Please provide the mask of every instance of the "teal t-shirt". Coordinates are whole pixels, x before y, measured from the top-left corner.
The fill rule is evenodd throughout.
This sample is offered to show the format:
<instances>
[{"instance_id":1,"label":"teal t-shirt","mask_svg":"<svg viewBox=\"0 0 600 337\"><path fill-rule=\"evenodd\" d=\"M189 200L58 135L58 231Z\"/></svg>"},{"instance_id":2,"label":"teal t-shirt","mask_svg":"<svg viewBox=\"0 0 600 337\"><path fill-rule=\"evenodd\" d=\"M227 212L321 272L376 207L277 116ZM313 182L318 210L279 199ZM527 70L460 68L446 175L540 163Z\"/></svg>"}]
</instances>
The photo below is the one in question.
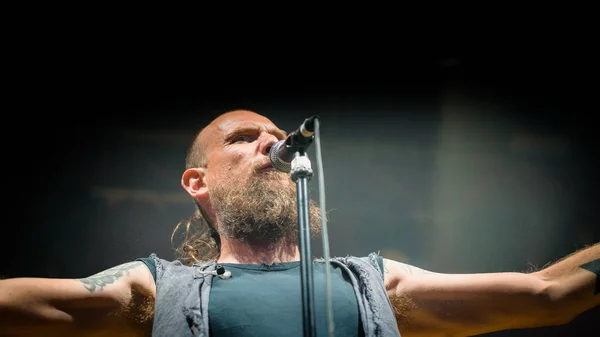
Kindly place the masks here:
<instances>
[{"instance_id":1,"label":"teal t-shirt","mask_svg":"<svg viewBox=\"0 0 600 337\"><path fill-rule=\"evenodd\" d=\"M300 262L287 262L270 265L260 264L220 264L233 275L230 279L213 278L209 302L209 322L212 337L249 336L290 336L299 337L303 336L303 316L301 290ZM336 336L364 336L360 318L357 299L348 276L338 267L332 265L331 274L333 313ZM316 332L317 336L328 336L325 288L325 263L314 263L313 268ZM156 278L154 261L150 258L139 259L145 263ZM378 263L382 266L381 256Z\"/></svg>"}]
</instances>

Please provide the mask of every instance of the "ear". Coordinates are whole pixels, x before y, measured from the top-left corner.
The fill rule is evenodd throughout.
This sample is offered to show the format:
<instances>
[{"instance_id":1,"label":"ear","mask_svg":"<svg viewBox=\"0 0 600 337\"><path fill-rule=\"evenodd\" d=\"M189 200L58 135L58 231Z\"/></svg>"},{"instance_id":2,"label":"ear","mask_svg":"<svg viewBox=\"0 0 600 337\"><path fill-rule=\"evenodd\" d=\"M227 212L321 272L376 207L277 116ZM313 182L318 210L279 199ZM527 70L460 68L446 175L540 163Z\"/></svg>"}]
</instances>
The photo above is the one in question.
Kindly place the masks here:
<instances>
[{"instance_id":1,"label":"ear","mask_svg":"<svg viewBox=\"0 0 600 337\"><path fill-rule=\"evenodd\" d=\"M184 171L181 182L183 188L195 199L201 199L206 200L208 197L208 190L205 178L206 178L206 168L192 168Z\"/></svg>"}]
</instances>

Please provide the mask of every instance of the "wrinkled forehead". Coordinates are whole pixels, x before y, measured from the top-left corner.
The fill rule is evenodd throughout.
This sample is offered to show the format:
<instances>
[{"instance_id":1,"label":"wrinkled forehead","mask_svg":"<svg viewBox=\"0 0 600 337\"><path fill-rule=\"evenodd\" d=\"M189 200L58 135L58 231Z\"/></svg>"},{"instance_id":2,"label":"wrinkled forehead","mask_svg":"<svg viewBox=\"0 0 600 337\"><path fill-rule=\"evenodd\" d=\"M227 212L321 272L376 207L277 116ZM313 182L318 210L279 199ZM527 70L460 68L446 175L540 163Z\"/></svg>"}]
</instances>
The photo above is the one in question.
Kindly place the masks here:
<instances>
[{"instance_id":1,"label":"wrinkled forehead","mask_svg":"<svg viewBox=\"0 0 600 337\"><path fill-rule=\"evenodd\" d=\"M237 111L222 115L209 124L200 134L201 140L207 147L223 142L229 135L240 132L263 131L270 133L281 139L286 137L286 132L280 129L269 119L261 115L246 111Z\"/></svg>"},{"instance_id":2,"label":"wrinkled forehead","mask_svg":"<svg viewBox=\"0 0 600 337\"><path fill-rule=\"evenodd\" d=\"M219 134L225 135L242 130L254 131L254 130L262 132L262 131L270 133L280 138L286 136L286 132L276 127L273 123L269 121L265 123L254 121L228 121L217 126Z\"/></svg>"}]
</instances>

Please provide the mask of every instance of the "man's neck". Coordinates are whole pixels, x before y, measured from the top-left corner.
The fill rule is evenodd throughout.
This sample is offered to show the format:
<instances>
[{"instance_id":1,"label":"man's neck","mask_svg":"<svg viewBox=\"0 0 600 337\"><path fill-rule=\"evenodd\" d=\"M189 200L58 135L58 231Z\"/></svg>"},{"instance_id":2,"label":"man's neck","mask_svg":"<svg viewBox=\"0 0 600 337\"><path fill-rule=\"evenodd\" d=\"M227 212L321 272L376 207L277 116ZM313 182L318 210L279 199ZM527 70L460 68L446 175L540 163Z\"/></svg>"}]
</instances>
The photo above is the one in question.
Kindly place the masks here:
<instances>
[{"instance_id":1,"label":"man's neck","mask_svg":"<svg viewBox=\"0 0 600 337\"><path fill-rule=\"evenodd\" d=\"M272 265L274 263L300 261L300 253L297 245L289 242L281 241L275 243L271 242L256 242L252 243L244 241L234 241L221 237L221 249L220 256L217 262L222 263L262 264Z\"/></svg>"}]
</instances>

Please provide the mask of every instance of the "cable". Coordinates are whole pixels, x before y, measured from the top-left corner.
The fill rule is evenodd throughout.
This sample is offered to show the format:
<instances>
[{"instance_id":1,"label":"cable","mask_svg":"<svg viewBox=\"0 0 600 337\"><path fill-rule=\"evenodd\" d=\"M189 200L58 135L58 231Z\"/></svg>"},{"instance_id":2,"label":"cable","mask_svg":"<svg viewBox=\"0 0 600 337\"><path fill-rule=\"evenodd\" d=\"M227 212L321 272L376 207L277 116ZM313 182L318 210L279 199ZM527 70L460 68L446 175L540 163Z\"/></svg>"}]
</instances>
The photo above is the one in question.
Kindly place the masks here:
<instances>
[{"instance_id":1,"label":"cable","mask_svg":"<svg viewBox=\"0 0 600 337\"><path fill-rule=\"evenodd\" d=\"M320 140L320 122L317 117L314 122L315 124L315 145L317 165L318 184L322 231L322 237L323 253L325 261L326 299L326 306L328 321L328 331L330 337L334 337L334 324L332 298L331 274L329 244L327 225L324 181L322 160Z\"/></svg>"}]
</instances>

